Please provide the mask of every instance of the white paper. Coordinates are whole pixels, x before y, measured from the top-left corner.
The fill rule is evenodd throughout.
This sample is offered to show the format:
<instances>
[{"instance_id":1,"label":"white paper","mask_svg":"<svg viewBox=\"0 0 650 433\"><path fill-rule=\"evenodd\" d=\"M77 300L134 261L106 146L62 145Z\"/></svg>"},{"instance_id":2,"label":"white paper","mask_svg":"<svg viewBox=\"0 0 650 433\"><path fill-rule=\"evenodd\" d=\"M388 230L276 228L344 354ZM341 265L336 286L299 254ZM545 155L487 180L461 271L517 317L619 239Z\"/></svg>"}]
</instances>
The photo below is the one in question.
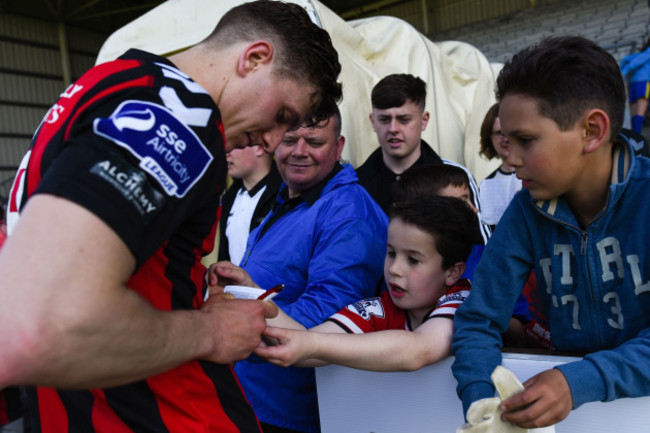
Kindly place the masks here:
<instances>
[{"instance_id":1,"label":"white paper","mask_svg":"<svg viewBox=\"0 0 650 433\"><path fill-rule=\"evenodd\" d=\"M229 285L224 288L224 292L232 294L235 298L240 299L257 299L266 292L266 290L259 288L245 286L233 285Z\"/></svg>"}]
</instances>

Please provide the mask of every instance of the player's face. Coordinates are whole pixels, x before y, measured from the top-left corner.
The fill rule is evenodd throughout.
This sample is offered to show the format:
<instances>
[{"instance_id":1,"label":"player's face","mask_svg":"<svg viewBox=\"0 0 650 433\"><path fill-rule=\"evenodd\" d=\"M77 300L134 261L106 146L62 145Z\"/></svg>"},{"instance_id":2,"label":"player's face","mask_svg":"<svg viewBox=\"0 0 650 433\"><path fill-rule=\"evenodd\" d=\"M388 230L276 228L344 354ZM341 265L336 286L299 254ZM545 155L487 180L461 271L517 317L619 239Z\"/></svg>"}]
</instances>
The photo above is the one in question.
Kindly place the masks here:
<instances>
[{"instance_id":1,"label":"player's face","mask_svg":"<svg viewBox=\"0 0 650 433\"><path fill-rule=\"evenodd\" d=\"M471 199L471 196L469 188L467 185L455 186L457 185L449 185L439 191L439 196L450 197L454 197L459 198L467 203L476 214L478 212L473 203Z\"/></svg>"},{"instance_id":2,"label":"player's face","mask_svg":"<svg viewBox=\"0 0 650 433\"><path fill-rule=\"evenodd\" d=\"M428 122L429 116L429 112L423 112L419 106L408 99L402 106L385 109L380 109L374 108L370 116L370 120L383 152L386 156L397 160L401 160L413 155L419 150L421 139L421 133L425 129Z\"/></svg>"},{"instance_id":3,"label":"player's face","mask_svg":"<svg viewBox=\"0 0 650 433\"><path fill-rule=\"evenodd\" d=\"M426 314L435 306L437 301L446 291L447 272L442 268L442 257L436 249L433 236L414 225L405 222L399 218L392 218L388 227L387 250L384 267L384 276L393 302L400 308L409 310L409 315L416 321L411 325L418 326Z\"/></svg>"},{"instance_id":4,"label":"player's face","mask_svg":"<svg viewBox=\"0 0 650 433\"><path fill-rule=\"evenodd\" d=\"M253 173L258 166L259 152L263 152L260 146L247 146L249 147L233 149L226 154L226 158L228 169L228 173L231 177L240 179L244 178Z\"/></svg>"},{"instance_id":5,"label":"player's face","mask_svg":"<svg viewBox=\"0 0 650 433\"><path fill-rule=\"evenodd\" d=\"M292 79L280 77L273 73L270 66L265 66L252 73L247 74L246 78L225 89L220 101L220 108L226 136L226 151L253 145L261 145L267 153L273 153L282 139L284 133L300 124L304 119L317 99L315 86L298 82Z\"/></svg>"},{"instance_id":6,"label":"player's face","mask_svg":"<svg viewBox=\"0 0 650 433\"><path fill-rule=\"evenodd\" d=\"M585 177L583 150L583 129L578 121L572 129L561 131L555 121L540 114L534 98L509 93L502 100L499 112L502 130L506 135L510 143L510 152L506 160L507 164L515 168L517 175L522 181L522 186L530 191L532 197L537 200L546 200L577 191L594 181Z\"/></svg>"},{"instance_id":7,"label":"player's face","mask_svg":"<svg viewBox=\"0 0 650 433\"><path fill-rule=\"evenodd\" d=\"M287 185L290 197L297 195L320 182L332 171L342 152L345 139L334 131L334 121L332 117L325 126L313 128L302 127L286 133L280 145L275 152L277 166L282 178Z\"/></svg>"}]
</instances>

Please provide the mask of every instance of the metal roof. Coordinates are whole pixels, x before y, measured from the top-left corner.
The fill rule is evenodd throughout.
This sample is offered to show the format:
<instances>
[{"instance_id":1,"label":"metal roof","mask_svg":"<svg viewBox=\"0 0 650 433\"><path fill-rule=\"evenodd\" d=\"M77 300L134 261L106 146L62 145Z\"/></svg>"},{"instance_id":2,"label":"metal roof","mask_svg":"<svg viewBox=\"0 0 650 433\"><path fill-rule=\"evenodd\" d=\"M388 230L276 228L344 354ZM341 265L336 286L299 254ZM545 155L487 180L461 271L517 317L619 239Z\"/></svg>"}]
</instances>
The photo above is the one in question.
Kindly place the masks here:
<instances>
[{"instance_id":1,"label":"metal roof","mask_svg":"<svg viewBox=\"0 0 650 433\"><path fill-rule=\"evenodd\" d=\"M164 0L0 0L0 13L8 13L57 22L63 22L64 24L109 34L140 16L149 10L164 2ZM334 11L345 18L354 18L361 12L397 3L405 0L385 0L381 1L357 0L321 0L321 2Z\"/></svg>"}]
</instances>

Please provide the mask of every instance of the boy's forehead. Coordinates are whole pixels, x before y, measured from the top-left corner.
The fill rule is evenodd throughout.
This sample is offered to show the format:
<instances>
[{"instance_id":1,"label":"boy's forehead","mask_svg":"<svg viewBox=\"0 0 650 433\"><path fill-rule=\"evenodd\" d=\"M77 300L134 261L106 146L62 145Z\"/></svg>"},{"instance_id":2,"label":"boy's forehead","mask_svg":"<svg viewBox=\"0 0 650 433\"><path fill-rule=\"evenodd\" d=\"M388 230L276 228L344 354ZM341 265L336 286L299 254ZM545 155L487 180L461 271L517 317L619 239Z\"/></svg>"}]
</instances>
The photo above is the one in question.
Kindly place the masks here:
<instances>
[{"instance_id":1,"label":"boy's forehead","mask_svg":"<svg viewBox=\"0 0 650 433\"><path fill-rule=\"evenodd\" d=\"M398 115L404 113L421 112L424 110L418 104L408 98L402 105L398 106L391 107L385 108L378 108L373 106L373 113L376 115Z\"/></svg>"},{"instance_id":2,"label":"boy's forehead","mask_svg":"<svg viewBox=\"0 0 650 433\"><path fill-rule=\"evenodd\" d=\"M517 94L508 94L501 99L498 116L502 130L510 132L515 129L523 125L521 123L527 123L543 117L540 111L539 106L540 102L538 98L532 96Z\"/></svg>"},{"instance_id":3,"label":"boy's forehead","mask_svg":"<svg viewBox=\"0 0 650 433\"><path fill-rule=\"evenodd\" d=\"M464 183L460 185L456 185L450 184L441 189L438 195L449 197L464 198L464 196L469 195L469 185Z\"/></svg>"}]
</instances>

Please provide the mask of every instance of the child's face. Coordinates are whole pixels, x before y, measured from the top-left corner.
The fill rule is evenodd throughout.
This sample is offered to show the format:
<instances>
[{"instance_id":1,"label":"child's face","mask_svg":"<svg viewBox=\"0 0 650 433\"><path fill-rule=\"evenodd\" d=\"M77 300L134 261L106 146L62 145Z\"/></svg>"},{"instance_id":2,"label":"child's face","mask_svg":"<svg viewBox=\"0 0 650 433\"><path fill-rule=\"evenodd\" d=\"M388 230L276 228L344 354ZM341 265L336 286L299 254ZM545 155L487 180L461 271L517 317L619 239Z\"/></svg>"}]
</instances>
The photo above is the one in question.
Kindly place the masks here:
<instances>
[{"instance_id":1,"label":"child's face","mask_svg":"<svg viewBox=\"0 0 650 433\"><path fill-rule=\"evenodd\" d=\"M445 197L453 197L458 198L466 202L475 213L478 212L473 203L471 197L470 191L468 185L463 185L459 186L453 185L448 185L439 191L438 195Z\"/></svg>"},{"instance_id":2,"label":"child's face","mask_svg":"<svg viewBox=\"0 0 650 433\"><path fill-rule=\"evenodd\" d=\"M499 113L502 130L510 141L510 152L506 160L507 164L516 168L517 175L522 181L522 186L530 191L532 197L537 200L547 200L575 191L588 184L589 180L580 177L584 173L583 142L583 129L580 122L567 131L560 130L555 120L540 115L535 98L514 94L507 94L501 102Z\"/></svg>"},{"instance_id":3,"label":"child's face","mask_svg":"<svg viewBox=\"0 0 650 433\"><path fill-rule=\"evenodd\" d=\"M401 218L392 218L389 224L388 230L387 251L384 267L384 275L392 300L398 307L408 310L414 327L419 325L427 312L435 306L437 301L446 291L448 273L442 267L442 257L435 248L434 239L432 235L411 224L405 223Z\"/></svg>"},{"instance_id":4,"label":"child's face","mask_svg":"<svg viewBox=\"0 0 650 433\"><path fill-rule=\"evenodd\" d=\"M500 120L497 116L494 121L492 129L492 134L491 141L495 151L500 158L505 161L509 153L510 149L510 145L505 135L502 133Z\"/></svg>"}]
</instances>

